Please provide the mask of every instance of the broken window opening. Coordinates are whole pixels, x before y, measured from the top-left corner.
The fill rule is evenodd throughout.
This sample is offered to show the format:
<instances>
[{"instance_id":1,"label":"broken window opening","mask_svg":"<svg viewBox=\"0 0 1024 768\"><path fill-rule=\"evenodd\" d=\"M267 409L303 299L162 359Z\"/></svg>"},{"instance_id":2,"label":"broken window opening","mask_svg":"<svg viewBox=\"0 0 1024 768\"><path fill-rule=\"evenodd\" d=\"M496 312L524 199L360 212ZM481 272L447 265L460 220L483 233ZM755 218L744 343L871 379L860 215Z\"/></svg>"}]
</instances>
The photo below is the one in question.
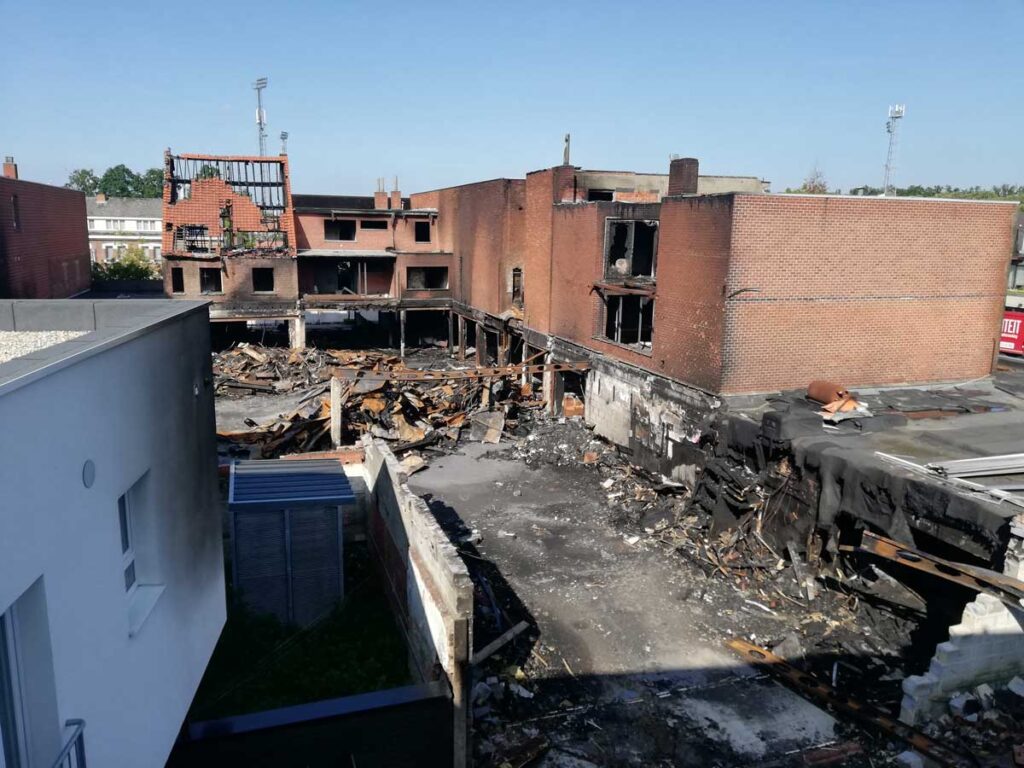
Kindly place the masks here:
<instances>
[{"instance_id":1,"label":"broken window opening","mask_svg":"<svg viewBox=\"0 0 1024 768\"><path fill-rule=\"evenodd\" d=\"M237 250L277 250L285 248L287 244L286 232L280 231L240 231L234 234L232 246L225 245Z\"/></svg>"},{"instance_id":2,"label":"broken window opening","mask_svg":"<svg viewBox=\"0 0 1024 768\"><path fill-rule=\"evenodd\" d=\"M518 267L512 269L511 274L511 291L513 303L521 306L523 303L523 284L522 269Z\"/></svg>"},{"instance_id":3,"label":"broken window opening","mask_svg":"<svg viewBox=\"0 0 1024 768\"><path fill-rule=\"evenodd\" d=\"M609 295L605 297L606 308L604 337L616 343L637 347L648 352L652 344L654 300L648 296L628 295Z\"/></svg>"},{"instance_id":4,"label":"broken window opening","mask_svg":"<svg viewBox=\"0 0 1024 768\"><path fill-rule=\"evenodd\" d=\"M274 269L272 268L252 268L252 284L254 293L273 293L275 289L274 284Z\"/></svg>"},{"instance_id":5,"label":"broken window opening","mask_svg":"<svg viewBox=\"0 0 1024 768\"><path fill-rule=\"evenodd\" d=\"M387 220L381 219L367 219L365 220L360 220L360 228L370 230L388 230L388 224Z\"/></svg>"},{"instance_id":6,"label":"broken window opening","mask_svg":"<svg viewBox=\"0 0 1024 768\"><path fill-rule=\"evenodd\" d=\"M171 267L171 287L172 293L177 294L184 293L184 283L183 268L179 267Z\"/></svg>"},{"instance_id":7,"label":"broken window opening","mask_svg":"<svg viewBox=\"0 0 1024 768\"><path fill-rule=\"evenodd\" d=\"M194 182L210 179L220 179L231 187L233 193L247 197L260 208L265 216L277 217L285 211L286 204L284 164L282 160L271 159L263 160L238 160L215 157L189 157L166 155L165 178L170 185L171 193L170 203L174 204L180 199L190 199Z\"/></svg>"},{"instance_id":8,"label":"broken window opening","mask_svg":"<svg viewBox=\"0 0 1024 768\"><path fill-rule=\"evenodd\" d=\"M415 229L415 242L420 243L427 243L431 242L431 226L429 221L418 221L414 223Z\"/></svg>"},{"instance_id":9,"label":"broken window opening","mask_svg":"<svg viewBox=\"0 0 1024 768\"><path fill-rule=\"evenodd\" d=\"M587 189L587 202L598 201L614 201L614 189Z\"/></svg>"},{"instance_id":10,"label":"broken window opening","mask_svg":"<svg viewBox=\"0 0 1024 768\"><path fill-rule=\"evenodd\" d=\"M445 290L449 288L447 267L407 267L407 289L414 290Z\"/></svg>"},{"instance_id":11,"label":"broken window opening","mask_svg":"<svg viewBox=\"0 0 1024 768\"><path fill-rule=\"evenodd\" d=\"M656 261L658 222L641 220L609 220L606 232L605 249L606 276L614 278L627 278L631 277L653 279L656 271Z\"/></svg>"},{"instance_id":12,"label":"broken window opening","mask_svg":"<svg viewBox=\"0 0 1024 768\"><path fill-rule=\"evenodd\" d=\"M340 220L324 220L324 239L328 241L356 241L356 221L353 219L342 219Z\"/></svg>"},{"instance_id":13,"label":"broken window opening","mask_svg":"<svg viewBox=\"0 0 1024 768\"><path fill-rule=\"evenodd\" d=\"M206 294L219 294L223 292L222 285L222 276L220 268L200 268L200 285L201 293Z\"/></svg>"},{"instance_id":14,"label":"broken window opening","mask_svg":"<svg viewBox=\"0 0 1024 768\"><path fill-rule=\"evenodd\" d=\"M184 251L196 253L208 253L214 251L214 242L209 233L208 227L204 225L181 225L174 231L173 246L174 250L180 252Z\"/></svg>"}]
</instances>

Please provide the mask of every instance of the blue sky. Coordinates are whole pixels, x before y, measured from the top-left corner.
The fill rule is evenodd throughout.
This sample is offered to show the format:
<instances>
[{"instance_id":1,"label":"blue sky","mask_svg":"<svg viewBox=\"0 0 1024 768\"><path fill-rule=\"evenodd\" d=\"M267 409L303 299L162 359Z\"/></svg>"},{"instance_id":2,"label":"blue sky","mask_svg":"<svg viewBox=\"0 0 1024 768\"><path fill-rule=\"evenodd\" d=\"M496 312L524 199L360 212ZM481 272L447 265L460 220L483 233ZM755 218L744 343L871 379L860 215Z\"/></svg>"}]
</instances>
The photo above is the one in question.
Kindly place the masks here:
<instances>
[{"instance_id":1,"label":"blue sky","mask_svg":"<svg viewBox=\"0 0 1024 768\"><path fill-rule=\"evenodd\" d=\"M162 150L255 154L257 145L252 80L266 75L269 147L278 152L280 131L288 130L294 192L370 194L378 176L399 176L403 193L501 176L513 176L561 162L562 134L573 133L573 163L588 168L666 172L670 153L697 156L703 173L759 175L781 192L817 166L833 188L880 183L886 150L885 117L889 103L907 103L898 155L897 184L1024 184L1024 84L1019 47L1024 36L1024 0L789 2L440 2L267 2L248 0L83 3L64 0L0 0L5 42L0 47L0 154L15 154L24 178L60 184L76 166L102 170L121 161L137 169L160 165Z\"/></svg>"}]
</instances>

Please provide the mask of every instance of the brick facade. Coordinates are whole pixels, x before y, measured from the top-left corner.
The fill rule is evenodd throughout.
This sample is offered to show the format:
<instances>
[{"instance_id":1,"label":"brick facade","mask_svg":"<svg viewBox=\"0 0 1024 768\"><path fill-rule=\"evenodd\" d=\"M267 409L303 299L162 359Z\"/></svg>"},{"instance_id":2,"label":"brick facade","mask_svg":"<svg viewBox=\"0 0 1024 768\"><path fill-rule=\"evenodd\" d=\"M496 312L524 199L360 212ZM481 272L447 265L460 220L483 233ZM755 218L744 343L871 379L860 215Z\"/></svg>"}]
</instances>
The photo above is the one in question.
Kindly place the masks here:
<instances>
[{"instance_id":1,"label":"brick facade","mask_svg":"<svg viewBox=\"0 0 1024 768\"><path fill-rule=\"evenodd\" d=\"M0 297L9 298L42 299L65 298L87 290L90 285L90 259L84 194L73 190L0 176Z\"/></svg>"}]
</instances>

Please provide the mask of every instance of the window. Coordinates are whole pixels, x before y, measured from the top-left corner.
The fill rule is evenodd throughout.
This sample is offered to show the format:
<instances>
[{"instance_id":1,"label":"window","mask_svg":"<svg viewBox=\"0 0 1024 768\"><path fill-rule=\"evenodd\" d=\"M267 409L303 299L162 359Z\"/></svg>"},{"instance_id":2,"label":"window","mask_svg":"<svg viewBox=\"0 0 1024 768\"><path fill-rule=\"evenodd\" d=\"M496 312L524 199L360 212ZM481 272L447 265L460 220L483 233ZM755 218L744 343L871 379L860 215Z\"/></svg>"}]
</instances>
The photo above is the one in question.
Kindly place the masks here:
<instances>
[{"instance_id":1,"label":"window","mask_svg":"<svg viewBox=\"0 0 1024 768\"><path fill-rule=\"evenodd\" d=\"M614 190L610 189L588 189L587 194L587 201L614 201Z\"/></svg>"},{"instance_id":2,"label":"window","mask_svg":"<svg viewBox=\"0 0 1024 768\"><path fill-rule=\"evenodd\" d=\"M448 289L448 267L407 267L407 288L411 290L443 290Z\"/></svg>"},{"instance_id":3,"label":"window","mask_svg":"<svg viewBox=\"0 0 1024 768\"><path fill-rule=\"evenodd\" d=\"M206 294L217 294L222 293L222 281L221 270L218 268L200 268L200 285L201 293Z\"/></svg>"},{"instance_id":4,"label":"window","mask_svg":"<svg viewBox=\"0 0 1024 768\"><path fill-rule=\"evenodd\" d=\"M606 300L605 337L609 340L620 344L636 346L643 350L651 350L654 304L653 298L637 295L607 295Z\"/></svg>"},{"instance_id":5,"label":"window","mask_svg":"<svg viewBox=\"0 0 1024 768\"><path fill-rule=\"evenodd\" d=\"M513 304L522 305L523 301L523 290L522 269L518 267L512 269L511 274L511 291Z\"/></svg>"},{"instance_id":6,"label":"window","mask_svg":"<svg viewBox=\"0 0 1024 768\"><path fill-rule=\"evenodd\" d=\"M606 276L616 278L636 277L653 278L655 274L658 222L638 220L608 220L605 243L606 269Z\"/></svg>"},{"instance_id":7,"label":"window","mask_svg":"<svg viewBox=\"0 0 1024 768\"><path fill-rule=\"evenodd\" d=\"M184 292L184 285L183 268L179 267L173 267L171 270L171 287L172 293L179 294Z\"/></svg>"},{"instance_id":8,"label":"window","mask_svg":"<svg viewBox=\"0 0 1024 768\"><path fill-rule=\"evenodd\" d=\"M118 512L119 520L123 571L125 590L130 593L135 587L137 582L135 564L135 555L132 531L132 515L128 492L118 497Z\"/></svg>"},{"instance_id":9,"label":"window","mask_svg":"<svg viewBox=\"0 0 1024 768\"><path fill-rule=\"evenodd\" d=\"M95 229L95 220L91 218L89 219L88 220L88 229L92 230Z\"/></svg>"},{"instance_id":10,"label":"window","mask_svg":"<svg viewBox=\"0 0 1024 768\"><path fill-rule=\"evenodd\" d=\"M12 195L11 197L12 219L13 229L18 230L21 228L19 200L18 195Z\"/></svg>"},{"instance_id":11,"label":"window","mask_svg":"<svg viewBox=\"0 0 1024 768\"><path fill-rule=\"evenodd\" d=\"M355 241L356 237L356 224L355 220L342 219L344 220L324 220L324 239L330 241Z\"/></svg>"},{"instance_id":12,"label":"window","mask_svg":"<svg viewBox=\"0 0 1024 768\"><path fill-rule=\"evenodd\" d=\"M103 251L104 249L104 259L107 263L113 260L113 247L109 245L105 245Z\"/></svg>"},{"instance_id":13,"label":"window","mask_svg":"<svg viewBox=\"0 0 1024 768\"><path fill-rule=\"evenodd\" d=\"M370 230L388 230L388 223L386 219L368 219L366 220L360 220L360 228Z\"/></svg>"},{"instance_id":14,"label":"window","mask_svg":"<svg viewBox=\"0 0 1024 768\"><path fill-rule=\"evenodd\" d=\"M270 293L274 292L274 268L252 268L252 277L253 291L257 293Z\"/></svg>"},{"instance_id":15,"label":"window","mask_svg":"<svg viewBox=\"0 0 1024 768\"><path fill-rule=\"evenodd\" d=\"M422 243L427 243L431 242L431 225L429 221L417 221L415 224L415 242Z\"/></svg>"},{"instance_id":16,"label":"window","mask_svg":"<svg viewBox=\"0 0 1024 768\"><path fill-rule=\"evenodd\" d=\"M177 251L200 252L204 253L209 252L213 249L213 238L210 237L207 225L181 225L174 230L173 247Z\"/></svg>"},{"instance_id":17,"label":"window","mask_svg":"<svg viewBox=\"0 0 1024 768\"><path fill-rule=\"evenodd\" d=\"M154 246L152 250L153 259L157 261L161 259L161 248L158 246Z\"/></svg>"}]
</instances>

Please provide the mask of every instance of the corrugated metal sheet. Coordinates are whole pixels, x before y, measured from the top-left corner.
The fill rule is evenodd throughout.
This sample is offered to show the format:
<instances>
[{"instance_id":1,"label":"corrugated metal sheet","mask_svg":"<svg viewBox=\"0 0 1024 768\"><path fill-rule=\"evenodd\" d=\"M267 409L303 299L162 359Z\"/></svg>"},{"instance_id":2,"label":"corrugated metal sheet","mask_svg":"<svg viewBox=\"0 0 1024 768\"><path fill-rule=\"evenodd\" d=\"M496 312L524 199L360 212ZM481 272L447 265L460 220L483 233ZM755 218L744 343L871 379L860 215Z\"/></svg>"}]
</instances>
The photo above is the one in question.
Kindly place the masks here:
<instances>
[{"instance_id":1,"label":"corrugated metal sheet","mask_svg":"<svg viewBox=\"0 0 1024 768\"><path fill-rule=\"evenodd\" d=\"M229 509L277 509L313 506L353 504L355 497L341 462L335 459L311 459L307 460L259 460L237 461L232 464L229 493Z\"/></svg>"}]
</instances>

